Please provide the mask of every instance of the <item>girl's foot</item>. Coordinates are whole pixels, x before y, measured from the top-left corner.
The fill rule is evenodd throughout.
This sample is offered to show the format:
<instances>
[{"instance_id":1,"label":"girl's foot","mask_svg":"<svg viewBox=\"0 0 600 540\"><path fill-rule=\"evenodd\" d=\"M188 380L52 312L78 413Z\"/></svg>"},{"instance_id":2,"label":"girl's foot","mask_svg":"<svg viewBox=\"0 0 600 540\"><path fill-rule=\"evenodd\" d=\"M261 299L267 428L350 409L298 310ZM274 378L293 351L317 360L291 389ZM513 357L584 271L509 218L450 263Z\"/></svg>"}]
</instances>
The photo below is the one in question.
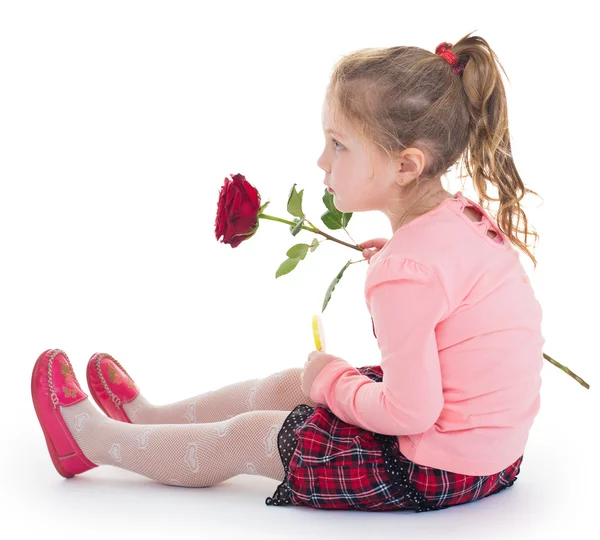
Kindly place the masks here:
<instances>
[{"instance_id":1,"label":"girl's foot","mask_svg":"<svg viewBox=\"0 0 600 540\"><path fill-rule=\"evenodd\" d=\"M43 432L52 461L59 474L66 478L82 473L98 466L86 458L73 437L62 416L61 408L70 407L89 398L81 388L75 376L70 362L65 352L59 349L48 349L39 356L33 368L31 383L31 390L34 407ZM88 414L78 414L75 419L75 429L82 429L88 418Z\"/></svg>"},{"instance_id":2,"label":"girl's foot","mask_svg":"<svg viewBox=\"0 0 600 540\"><path fill-rule=\"evenodd\" d=\"M103 412L112 419L124 422L133 423L121 405L131 402L139 393L139 388L115 358L105 353L95 353L88 362L86 373L88 386L91 396Z\"/></svg>"}]
</instances>

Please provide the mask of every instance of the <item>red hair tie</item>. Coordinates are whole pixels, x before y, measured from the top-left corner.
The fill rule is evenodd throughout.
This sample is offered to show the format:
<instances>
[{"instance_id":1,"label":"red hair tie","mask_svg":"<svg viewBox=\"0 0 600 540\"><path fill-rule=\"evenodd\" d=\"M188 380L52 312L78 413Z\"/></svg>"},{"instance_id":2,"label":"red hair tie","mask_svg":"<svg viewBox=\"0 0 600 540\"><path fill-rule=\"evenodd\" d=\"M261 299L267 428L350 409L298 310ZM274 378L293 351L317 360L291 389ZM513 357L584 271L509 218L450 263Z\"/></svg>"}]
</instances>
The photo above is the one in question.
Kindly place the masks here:
<instances>
[{"instance_id":1,"label":"red hair tie","mask_svg":"<svg viewBox=\"0 0 600 540\"><path fill-rule=\"evenodd\" d=\"M436 47L435 54L439 55L445 58L448 63L452 66L454 71L458 74L464 69L464 66L459 66L457 56L453 52L449 50L453 45L447 42L442 42Z\"/></svg>"}]
</instances>

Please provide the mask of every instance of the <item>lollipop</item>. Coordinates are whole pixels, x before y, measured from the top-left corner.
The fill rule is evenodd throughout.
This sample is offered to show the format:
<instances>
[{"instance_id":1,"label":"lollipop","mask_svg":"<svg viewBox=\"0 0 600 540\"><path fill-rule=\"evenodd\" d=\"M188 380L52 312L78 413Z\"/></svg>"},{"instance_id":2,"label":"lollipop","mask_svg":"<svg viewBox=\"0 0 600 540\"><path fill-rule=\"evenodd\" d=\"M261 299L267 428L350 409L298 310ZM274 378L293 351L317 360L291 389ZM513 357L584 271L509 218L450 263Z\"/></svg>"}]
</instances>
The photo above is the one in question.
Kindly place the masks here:
<instances>
[{"instance_id":1,"label":"lollipop","mask_svg":"<svg viewBox=\"0 0 600 540\"><path fill-rule=\"evenodd\" d=\"M322 321L319 315L314 315L312 319L312 323L313 335L315 343L316 349L319 350L325 351L325 339L324 330L323 326Z\"/></svg>"}]
</instances>

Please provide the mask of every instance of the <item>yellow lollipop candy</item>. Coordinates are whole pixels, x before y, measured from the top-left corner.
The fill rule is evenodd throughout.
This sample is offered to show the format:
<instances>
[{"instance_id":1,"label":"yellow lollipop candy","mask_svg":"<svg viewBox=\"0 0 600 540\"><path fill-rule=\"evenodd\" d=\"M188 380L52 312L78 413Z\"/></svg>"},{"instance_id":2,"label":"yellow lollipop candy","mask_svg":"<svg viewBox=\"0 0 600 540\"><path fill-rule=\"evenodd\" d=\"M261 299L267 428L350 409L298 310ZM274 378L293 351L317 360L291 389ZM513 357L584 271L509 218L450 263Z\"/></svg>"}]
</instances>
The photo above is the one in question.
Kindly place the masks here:
<instances>
[{"instance_id":1,"label":"yellow lollipop candy","mask_svg":"<svg viewBox=\"0 0 600 540\"><path fill-rule=\"evenodd\" d=\"M325 339L324 330L321 318L319 315L314 315L312 319L312 325L314 341L315 341L316 350L320 350L325 351Z\"/></svg>"}]
</instances>

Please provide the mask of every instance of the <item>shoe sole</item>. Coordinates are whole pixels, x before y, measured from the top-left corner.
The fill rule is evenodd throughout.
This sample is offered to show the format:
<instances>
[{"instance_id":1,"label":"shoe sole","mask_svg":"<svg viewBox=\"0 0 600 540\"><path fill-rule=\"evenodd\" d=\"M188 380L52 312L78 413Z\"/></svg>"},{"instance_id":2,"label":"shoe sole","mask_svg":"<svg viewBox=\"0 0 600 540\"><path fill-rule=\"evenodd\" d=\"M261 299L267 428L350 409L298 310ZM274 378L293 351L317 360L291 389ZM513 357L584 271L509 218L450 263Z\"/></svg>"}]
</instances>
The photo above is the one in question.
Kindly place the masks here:
<instances>
[{"instance_id":1,"label":"shoe sole","mask_svg":"<svg viewBox=\"0 0 600 540\"><path fill-rule=\"evenodd\" d=\"M39 367L53 350L46 350L38 358L33 368L31 386L32 399L38 420L43 432L48 449L53 463L58 473L65 478L70 478L76 475L67 472L61 462L57 451L50 435L46 430L38 401L37 383L38 377L36 376L39 371Z\"/></svg>"}]
</instances>

